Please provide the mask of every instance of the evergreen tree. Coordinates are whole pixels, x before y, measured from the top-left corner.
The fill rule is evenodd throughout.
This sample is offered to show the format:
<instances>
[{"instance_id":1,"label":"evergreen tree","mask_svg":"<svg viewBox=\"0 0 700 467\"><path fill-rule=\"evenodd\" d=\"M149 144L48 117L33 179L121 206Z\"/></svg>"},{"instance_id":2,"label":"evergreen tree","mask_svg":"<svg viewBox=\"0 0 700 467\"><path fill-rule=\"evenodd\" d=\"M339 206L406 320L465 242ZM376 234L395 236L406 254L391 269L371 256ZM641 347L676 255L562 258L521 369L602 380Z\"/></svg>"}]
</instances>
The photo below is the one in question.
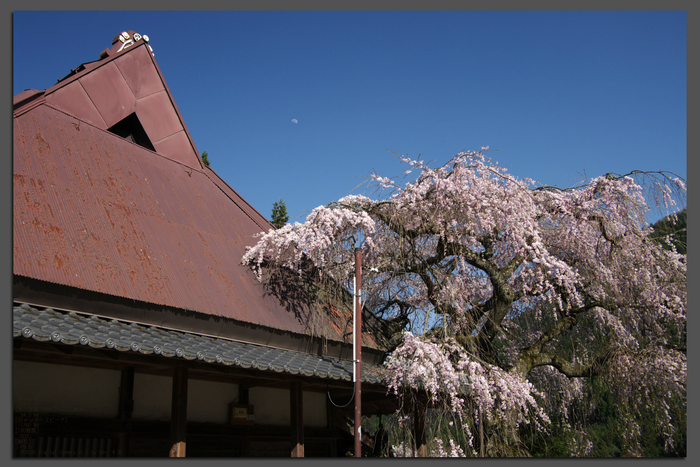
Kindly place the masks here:
<instances>
[{"instance_id":1,"label":"evergreen tree","mask_svg":"<svg viewBox=\"0 0 700 467\"><path fill-rule=\"evenodd\" d=\"M208 159L208 155L207 151L204 151L202 154L202 160L205 166L208 167L210 166L210 162Z\"/></svg>"},{"instance_id":2,"label":"evergreen tree","mask_svg":"<svg viewBox=\"0 0 700 467\"><path fill-rule=\"evenodd\" d=\"M289 219L287 212L286 206L282 198L280 198L279 201L273 204L272 214L272 218L271 223L278 229L284 226Z\"/></svg>"},{"instance_id":3,"label":"evergreen tree","mask_svg":"<svg viewBox=\"0 0 700 467\"><path fill-rule=\"evenodd\" d=\"M661 244L665 249L670 250L672 243L680 254L686 254L687 250L687 209L683 210L673 215L664 217L652 226L654 231L650 236Z\"/></svg>"}]
</instances>

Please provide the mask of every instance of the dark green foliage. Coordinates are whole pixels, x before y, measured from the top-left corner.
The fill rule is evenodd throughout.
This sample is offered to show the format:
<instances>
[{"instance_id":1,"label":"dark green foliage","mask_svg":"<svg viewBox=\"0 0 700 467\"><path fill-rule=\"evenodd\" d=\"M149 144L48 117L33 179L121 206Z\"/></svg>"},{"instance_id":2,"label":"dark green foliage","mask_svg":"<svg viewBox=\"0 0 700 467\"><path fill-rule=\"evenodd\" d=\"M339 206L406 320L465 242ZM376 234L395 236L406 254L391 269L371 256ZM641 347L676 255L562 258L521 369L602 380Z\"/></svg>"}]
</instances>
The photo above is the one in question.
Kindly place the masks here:
<instances>
[{"instance_id":1,"label":"dark green foliage","mask_svg":"<svg viewBox=\"0 0 700 467\"><path fill-rule=\"evenodd\" d=\"M603 383L597 379L593 379L591 383L591 403L593 407L593 411L590 420L591 424L588 431L590 439L593 444L593 457L620 457L623 453L621 447L623 443L620 434L620 427L616 426L620 423L620 418L613 399L610 389Z\"/></svg>"},{"instance_id":2,"label":"dark green foliage","mask_svg":"<svg viewBox=\"0 0 700 467\"><path fill-rule=\"evenodd\" d=\"M271 223L278 229L282 227L286 224L289 219L287 212L286 206L282 198L280 198L279 201L273 204L272 215Z\"/></svg>"},{"instance_id":3,"label":"dark green foliage","mask_svg":"<svg viewBox=\"0 0 700 467\"><path fill-rule=\"evenodd\" d=\"M594 449L588 456L595 457L622 457L626 455L623 439L620 434L622 420L609 387L598 378L588 380L587 396L582 403L586 408L585 430ZM650 410L642 414L641 423L642 441L642 457L687 457L687 418L682 401L674 398L676 403L672 404L669 411L672 417L676 432L673 438L673 445L667 450L658 429L659 424ZM571 457L574 434L562 426L562 419L552 419L551 432L546 435L538 434L528 428L523 429L521 437L534 457ZM572 422L576 417L577 410L569 412L569 418Z\"/></svg>"},{"instance_id":4,"label":"dark green foliage","mask_svg":"<svg viewBox=\"0 0 700 467\"><path fill-rule=\"evenodd\" d=\"M672 235L672 242L676 248L677 252L683 254L687 254L687 210L685 209L677 213L677 218L674 220L672 216L668 216L660 220L652 226L654 230L651 237L661 243L665 249L670 249L670 246L664 242L664 238L669 235Z\"/></svg>"},{"instance_id":5,"label":"dark green foliage","mask_svg":"<svg viewBox=\"0 0 700 467\"><path fill-rule=\"evenodd\" d=\"M208 167L210 166L210 162L208 158L208 154L205 150L202 154L202 161L206 167Z\"/></svg>"},{"instance_id":6,"label":"dark green foliage","mask_svg":"<svg viewBox=\"0 0 700 467\"><path fill-rule=\"evenodd\" d=\"M657 428L658 424L652 413L644 413L641 427L642 435L643 457L687 457L687 415L684 409L684 404L680 401L678 397L674 397L669 412L673 419L674 426L676 426L676 432L673 438L673 445L666 451L663 442Z\"/></svg>"}]
</instances>

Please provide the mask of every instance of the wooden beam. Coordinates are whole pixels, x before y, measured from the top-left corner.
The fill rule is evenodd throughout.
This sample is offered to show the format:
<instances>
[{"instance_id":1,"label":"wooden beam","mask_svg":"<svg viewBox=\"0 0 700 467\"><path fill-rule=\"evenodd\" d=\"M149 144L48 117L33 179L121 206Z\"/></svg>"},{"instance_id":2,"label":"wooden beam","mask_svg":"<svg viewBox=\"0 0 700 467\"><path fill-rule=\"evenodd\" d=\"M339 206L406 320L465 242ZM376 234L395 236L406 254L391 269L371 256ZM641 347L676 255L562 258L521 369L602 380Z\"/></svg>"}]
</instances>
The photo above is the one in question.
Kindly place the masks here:
<instances>
[{"instance_id":1,"label":"wooden beam","mask_svg":"<svg viewBox=\"0 0 700 467\"><path fill-rule=\"evenodd\" d=\"M170 457L185 457L186 437L187 407L188 379L188 370L184 367L175 367L173 376L171 420L171 444Z\"/></svg>"},{"instance_id":2,"label":"wooden beam","mask_svg":"<svg viewBox=\"0 0 700 467\"><path fill-rule=\"evenodd\" d=\"M53 344L53 347L60 351L62 353L67 355L71 355L73 351L73 346L65 345L61 345Z\"/></svg>"},{"instance_id":3,"label":"wooden beam","mask_svg":"<svg viewBox=\"0 0 700 467\"><path fill-rule=\"evenodd\" d=\"M295 381L290 384L290 398L291 420L291 443L292 447L291 452L291 457L304 457L304 440L303 417L303 386L301 382Z\"/></svg>"}]
</instances>

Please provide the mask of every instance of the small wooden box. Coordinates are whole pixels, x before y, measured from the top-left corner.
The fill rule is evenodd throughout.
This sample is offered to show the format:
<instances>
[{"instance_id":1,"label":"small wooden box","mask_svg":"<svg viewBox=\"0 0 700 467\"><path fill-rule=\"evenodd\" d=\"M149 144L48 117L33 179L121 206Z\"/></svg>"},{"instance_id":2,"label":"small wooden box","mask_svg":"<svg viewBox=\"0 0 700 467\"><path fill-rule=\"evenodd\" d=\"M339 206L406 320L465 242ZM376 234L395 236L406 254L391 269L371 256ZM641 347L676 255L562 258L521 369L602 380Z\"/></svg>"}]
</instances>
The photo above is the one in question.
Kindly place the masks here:
<instances>
[{"instance_id":1,"label":"small wooden box","mask_svg":"<svg viewBox=\"0 0 700 467\"><path fill-rule=\"evenodd\" d=\"M252 405L230 403L229 408L229 424L244 425L254 425L254 406Z\"/></svg>"}]
</instances>

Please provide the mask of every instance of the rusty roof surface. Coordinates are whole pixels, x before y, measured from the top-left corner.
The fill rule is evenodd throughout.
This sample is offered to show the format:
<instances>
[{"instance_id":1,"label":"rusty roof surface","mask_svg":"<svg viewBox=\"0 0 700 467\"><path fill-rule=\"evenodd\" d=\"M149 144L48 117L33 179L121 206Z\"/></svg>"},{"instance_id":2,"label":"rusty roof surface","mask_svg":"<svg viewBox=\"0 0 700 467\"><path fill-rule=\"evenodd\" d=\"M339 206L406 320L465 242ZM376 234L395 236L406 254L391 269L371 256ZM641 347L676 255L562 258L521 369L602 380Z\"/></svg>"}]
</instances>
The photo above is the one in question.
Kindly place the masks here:
<instances>
[{"instance_id":1,"label":"rusty roof surface","mask_svg":"<svg viewBox=\"0 0 700 467\"><path fill-rule=\"evenodd\" d=\"M239 265L247 246L255 243L254 235L271 227L268 221L211 171L192 168L148 150L44 104L14 119L13 176L13 268L14 274L121 297L220 316L291 332L308 333L307 324L281 306L277 299L266 293L249 268ZM329 338L340 339L339 328Z\"/></svg>"},{"instance_id":2,"label":"rusty roof surface","mask_svg":"<svg viewBox=\"0 0 700 467\"><path fill-rule=\"evenodd\" d=\"M107 131L105 127L43 99L39 90L17 95L19 102L39 96L32 105L15 112L13 123L13 273L17 275L124 298L228 318L274 329L309 335L309 323L301 316L287 310L278 299L267 293L249 269L239 264L247 246L255 243L254 235L271 227L268 221L209 168L185 163L180 159L147 149ZM322 333L329 339L344 341L349 329L330 320ZM65 86L101 68L96 63L60 84ZM143 69L143 60L130 59L122 52L117 57L125 70L133 62ZM365 333L362 345L375 346L373 338ZM134 46L133 58L145 50ZM149 87L145 81L139 89Z\"/></svg>"}]
</instances>

